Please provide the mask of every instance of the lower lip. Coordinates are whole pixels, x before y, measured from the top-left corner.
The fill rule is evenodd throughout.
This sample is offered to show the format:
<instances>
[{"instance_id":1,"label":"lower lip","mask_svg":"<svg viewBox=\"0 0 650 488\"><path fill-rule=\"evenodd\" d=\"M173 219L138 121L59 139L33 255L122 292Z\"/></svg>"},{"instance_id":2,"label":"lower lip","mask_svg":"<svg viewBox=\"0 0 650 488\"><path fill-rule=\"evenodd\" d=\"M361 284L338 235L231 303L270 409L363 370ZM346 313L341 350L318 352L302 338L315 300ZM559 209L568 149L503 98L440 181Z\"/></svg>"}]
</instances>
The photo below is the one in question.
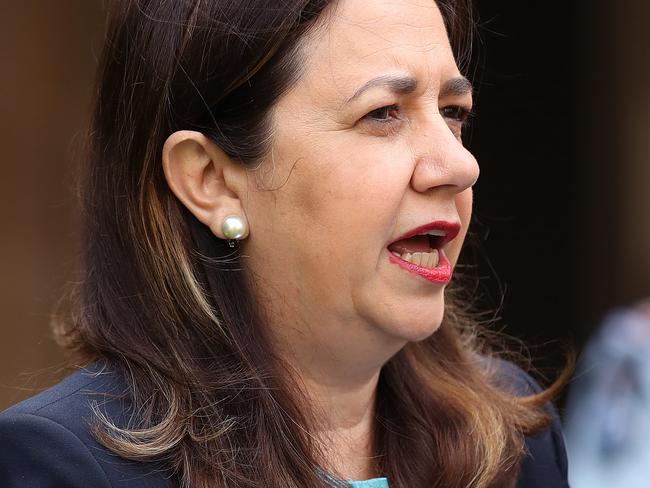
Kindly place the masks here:
<instances>
[{"instance_id":1,"label":"lower lip","mask_svg":"<svg viewBox=\"0 0 650 488\"><path fill-rule=\"evenodd\" d=\"M451 280L452 272L452 268L450 263L445 255L443 250L439 248L439 262L436 268L426 268L407 261L396 256L391 252L389 250L389 261L408 271L421 276L427 280L434 283L447 283Z\"/></svg>"}]
</instances>

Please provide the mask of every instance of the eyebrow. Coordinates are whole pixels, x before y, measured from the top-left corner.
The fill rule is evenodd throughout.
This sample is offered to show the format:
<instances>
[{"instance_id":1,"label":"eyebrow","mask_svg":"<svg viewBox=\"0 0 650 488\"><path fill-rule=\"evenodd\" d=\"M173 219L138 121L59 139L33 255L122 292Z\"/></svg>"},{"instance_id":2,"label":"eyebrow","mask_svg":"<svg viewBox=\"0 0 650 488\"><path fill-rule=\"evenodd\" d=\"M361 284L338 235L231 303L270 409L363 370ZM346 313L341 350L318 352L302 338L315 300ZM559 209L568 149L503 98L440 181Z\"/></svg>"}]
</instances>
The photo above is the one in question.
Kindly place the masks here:
<instances>
[{"instance_id":1,"label":"eyebrow","mask_svg":"<svg viewBox=\"0 0 650 488\"><path fill-rule=\"evenodd\" d=\"M473 93L473 86L471 82L465 77L461 76L449 80L444 83L441 89L439 94L439 98L443 98L449 96L458 96L458 97Z\"/></svg>"},{"instance_id":2,"label":"eyebrow","mask_svg":"<svg viewBox=\"0 0 650 488\"><path fill-rule=\"evenodd\" d=\"M349 103L360 97L367 90L380 86L386 87L395 94L403 95L411 93L417 88L417 81L414 77L403 76L383 75L368 81L358 89L347 101ZM439 95L440 99L447 96L461 96L473 93L473 87L471 82L466 78L461 76L446 81L441 88Z\"/></svg>"},{"instance_id":3,"label":"eyebrow","mask_svg":"<svg viewBox=\"0 0 650 488\"><path fill-rule=\"evenodd\" d=\"M348 103L353 101L361 96L365 92L370 89L380 86L384 86L394 93L399 94L407 94L413 92L417 86L417 81L415 78L411 77L388 75L383 75L368 81L363 85L348 99Z\"/></svg>"}]
</instances>

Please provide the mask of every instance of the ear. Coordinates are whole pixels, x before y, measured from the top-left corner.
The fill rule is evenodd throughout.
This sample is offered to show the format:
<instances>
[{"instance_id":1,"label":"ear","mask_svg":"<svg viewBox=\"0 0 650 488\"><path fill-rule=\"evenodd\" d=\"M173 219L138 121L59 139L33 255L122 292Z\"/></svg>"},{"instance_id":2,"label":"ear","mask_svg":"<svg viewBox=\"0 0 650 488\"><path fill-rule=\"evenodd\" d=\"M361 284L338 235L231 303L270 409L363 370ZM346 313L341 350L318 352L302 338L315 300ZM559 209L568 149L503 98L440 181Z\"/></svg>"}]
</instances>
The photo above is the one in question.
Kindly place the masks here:
<instances>
[{"instance_id":1,"label":"ear","mask_svg":"<svg viewBox=\"0 0 650 488\"><path fill-rule=\"evenodd\" d=\"M242 202L238 196L245 194L246 184L246 168L233 162L220 148L200 132L183 130L175 132L169 136L163 147L162 156L163 169L167 183L174 194L197 219L211 229L212 233L221 239L225 239L221 227L223 220L230 215L237 215L247 224ZM247 234L249 226L246 224Z\"/></svg>"}]
</instances>

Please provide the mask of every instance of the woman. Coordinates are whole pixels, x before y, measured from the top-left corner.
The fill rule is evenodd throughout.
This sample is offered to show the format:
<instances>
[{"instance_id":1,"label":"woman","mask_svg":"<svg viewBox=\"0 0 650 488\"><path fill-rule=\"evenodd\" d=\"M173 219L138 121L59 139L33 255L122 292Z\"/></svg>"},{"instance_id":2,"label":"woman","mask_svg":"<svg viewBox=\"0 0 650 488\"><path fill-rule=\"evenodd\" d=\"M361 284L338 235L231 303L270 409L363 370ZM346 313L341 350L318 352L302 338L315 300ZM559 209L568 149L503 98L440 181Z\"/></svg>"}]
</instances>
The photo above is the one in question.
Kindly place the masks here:
<instances>
[{"instance_id":1,"label":"woman","mask_svg":"<svg viewBox=\"0 0 650 488\"><path fill-rule=\"evenodd\" d=\"M57 386L2 413L0 477L4 486L183 487L501 487L566 486L566 462L558 420L548 402L564 379L543 392L523 371L491 355L468 314L458 277L451 279L471 219L472 187L479 175L478 163L462 145L461 133L472 107L472 86L458 68L472 23L466 1L310 0L203 2L120 1L113 6L99 73L97 98L89 140L89 166L85 189L86 227L85 273L76 296L75 316L57 332L66 345L80 354L82 367Z\"/></svg>"}]
</instances>

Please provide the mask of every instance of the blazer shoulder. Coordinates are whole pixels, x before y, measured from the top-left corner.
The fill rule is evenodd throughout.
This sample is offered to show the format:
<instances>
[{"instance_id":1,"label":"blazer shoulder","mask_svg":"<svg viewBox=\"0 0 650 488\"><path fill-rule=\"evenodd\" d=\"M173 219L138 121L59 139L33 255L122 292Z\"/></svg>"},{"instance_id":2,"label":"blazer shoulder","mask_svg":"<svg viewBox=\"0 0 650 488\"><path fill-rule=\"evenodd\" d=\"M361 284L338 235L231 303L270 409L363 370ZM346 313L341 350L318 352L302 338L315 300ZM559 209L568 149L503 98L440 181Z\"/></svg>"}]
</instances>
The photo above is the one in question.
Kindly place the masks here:
<instances>
[{"instance_id":1,"label":"blazer shoulder","mask_svg":"<svg viewBox=\"0 0 650 488\"><path fill-rule=\"evenodd\" d=\"M92 434L95 421L94 408L98 409L115 423L123 426L127 424L130 405L125 382L101 361L76 371L57 384L39 394L11 407L0 414L0 436L3 440L0 450L0 477L6 487L25 486L40 488L59 486L82 487L92 486L103 487L115 486L156 488L170 486L168 471L157 463L134 462L118 457L99 443Z\"/></svg>"},{"instance_id":2,"label":"blazer shoulder","mask_svg":"<svg viewBox=\"0 0 650 488\"><path fill-rule=\"evenodd\" d=\"M524 436L526 454L522 462L517 488L568 488L568 464L564 436L562 430L560 418L555 407L551 402L547 402L543 407L552 419L548 429L535 436ZM509 361L498 358L485 359L486 366L496 385L516 396L527 396L544 391L536 380L520 367Z\"/></svg>"},{"instance_id":3,"label":"blazer shoulder","mask_svg":"<svg viewBox=\"0 0 650 488\"><path fill-rule=\"evenodd\" d=\"M3 481L3 487L16 488L26 486L40 488L59 486L78 488L90 486L104 488L112 486L105 472L87 444L62 424L48 418L33 414L14 411L0 414L0 476Z\"/></svg>"},{"instance_id":4,"label":"blazer shoulder","mask_svg":"<svg viewBox=\"0 0 650 488\"><path fill-rule=\"evenodd\" d=\"M485 370L499 388L517 396L525 396L534 394L542 391L541 386L523 369L513 362L497 357L483 357L481 361Z\"/></svg>"},{"instance_id":5,"label":"blazer shoulder","mask_svg":"<svg viewBox=\"0 0 650 488\"><path fill-rule=\"evenodd\" d=\"M81 367L55 385L27 399L8 408L0 416L11 414L26 414L39 415L57 420L63 424L75 424L80 415L86 415L90 410L93 399L100 401L112 397L116 398L126 393L125 385L118 375L111 371L103 362L97 362L85 367Z\"/></svg>"}]
</instances>

